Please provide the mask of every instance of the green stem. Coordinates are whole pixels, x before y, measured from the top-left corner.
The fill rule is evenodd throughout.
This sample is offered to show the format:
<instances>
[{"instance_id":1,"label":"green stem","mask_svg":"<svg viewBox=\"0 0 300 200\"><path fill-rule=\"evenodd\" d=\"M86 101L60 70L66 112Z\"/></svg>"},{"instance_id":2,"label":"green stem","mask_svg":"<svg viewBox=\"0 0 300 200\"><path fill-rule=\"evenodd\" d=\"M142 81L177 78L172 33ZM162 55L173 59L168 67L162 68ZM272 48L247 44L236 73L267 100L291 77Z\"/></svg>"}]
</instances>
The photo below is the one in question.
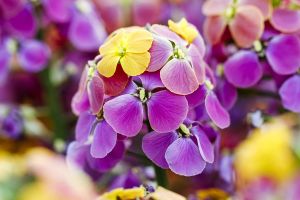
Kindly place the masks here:
<instances>
[{"instance_id":1,"label":"green stem","mask_svg":"<svg viewBox=\"0 0 300 200\"><path fill-rule=\"evenodd\" d=\"M51 65L47 66L45 70L42 71L40 75L41 79L45 92L45 98L47 105L50 118L52 122L53 129L54 135L54 140L59 139L63 140L67 138L68 131L67 130L67 124L62 107L60 103L61 102L60 100L59 89L51 83L50 76L50 69Z\"/></svg>"},{"instance_id":2,"label":"green stem","mask_svg":"<svg viewBox=\"0 0 300 200\"><path fill-rule=\"evenodd\" d=\"M154 169L155 171L157 184L160 186L167 188L168 184L167 173L166 175L166 170L163 169L155 165L154 164Z\"/></svg>"}]
</instances>

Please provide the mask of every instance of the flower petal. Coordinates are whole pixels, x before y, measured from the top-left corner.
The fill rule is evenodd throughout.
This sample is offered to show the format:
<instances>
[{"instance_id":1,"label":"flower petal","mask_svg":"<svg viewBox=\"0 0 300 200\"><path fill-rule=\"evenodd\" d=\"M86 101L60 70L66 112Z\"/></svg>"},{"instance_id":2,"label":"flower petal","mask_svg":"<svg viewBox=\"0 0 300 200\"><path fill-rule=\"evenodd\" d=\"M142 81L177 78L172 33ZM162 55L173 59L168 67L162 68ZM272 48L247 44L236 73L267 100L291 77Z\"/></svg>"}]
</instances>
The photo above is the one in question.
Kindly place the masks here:
<instances>
[{"instance_id":1,"label":"flower petal","mask_svg":"<svg viewBox=\"0 0 300 200\"><path fill-rule=\"evenodd\" d=\"M194 142L189 138L179 138L173 142L167 149L165 156L167 162L170 168L174 173L185 176L194 176L201 173L204 169L206 165L205 161L202 158L200 154L199 150Z\"/></svg>"},{"instance_id":2,"label":"flower petal","mask_svg":"<svg viewBox=\"0 0 300 200\"><path fill-rule=\"evenodd\" d=\"M99 113L102 108L104 100L104 84L102 80L99 76L95 75L97 76L93 76L91 80L88 82L87 89L88 96L89 98L90 106L92 113L96 115L98 113Z\"/></svg>"},{"instance_id":3,"label":"flower petal","mask_svg":"<svg viewBox=\"0 0 300 200\"><path fill-rule=\"evenodd\" d=\"M161 25L155 24L151 26L151 29L152 31L160 36L162 36L171 41L172 41L180 46L186 46L187 42L181 38L175 33L171 31L168 27Z\"/></svg>"},{"instance_id":4,"label":"flower petal","mask_svg":"<svg viewBox=\"0 0 300 200\"><path fill-rule=\"evenodd\" d=\"M244 88L246 88L254 86L262 77L263 73L263 69L259 61L258 57L255 53L251 51L241 50L229 58L224 64L224 72L227 79L230 83L237 87Z\"/></svg>"},{"instance_id":5,"label":"flower petal","mask_svg":"<svg viewBox=\"0 0 300 200\"><path fill-rule=\"evenodd\" d=\"M112 77L116 71L117 65L120 59L120 56L116 56L115 54L108 54L104 56L103 56L101 60L98 62L97 67L99 73L104 76L110 78L108 77Z\"/></svg>"},{"instance_id":6,"label":"flower petal","mask_svg":"<svg viewBox=\"0 0 300 200\"><path fill-rule=\"evenodd\" d=\"M298 75L294 75L296 76L293 76L284 82L279 91L280 96L282 100L283 105L286 109L291 110L291 111L300 113L300 100L299 102L300 96L300 78Z\"/></svg>"},{"instance_id":7,"label":"flower petal","mask_svg":"<svg viewBox=\"0 0 300 200\"><path fill-rule=\"evenodd\" d=\"M206 89L205 85L201 85L196 91L191 94L187 95L186 98L188 101L189 107L194 108L200 105L205 101L206 93Z\"/></svg>"},{"instance_id":8,"label":"flower petal","mask_svg":"<svg viewBox=\"0 0 300 200\"><path fill-rule=\"evenodd\" d=\"M86 164L86 158L89 151L89 146L87 145L80 144L79 142L75 141L74 141L70 143L67 149L66 157L66 161L69 166L75 166L84 169Z\"/></svg>"},{"instance_id":9,"label":"flower petal","mask_svg":"<svg viewBox=\"0 0 300 200\"><path fill-rule=\"evenodd\" d=\"M199 84L203 84L205 79L205 63L201 57L202 57L200 53L195 45L191 44L188 50L188 53L190 57L192 65L193 68L197 77L198 82Z\"/></svg>"},{"instance_id":10,"label":"flower petal","mask_svg":"<svg viewBox=\"0 0 300 200\"><path fill-rule=\"evenodd\" d=\"M162 82L161 81L159 72L154 72L152 73L146 72L139 76L139 77L142 83L143 88L144 88L149 91L150 91L156 88L163 88L164 86Z\"/></svg>"},{"instance_id":11,"label":"flower petal","mask_svg":"<svg viewBox=\"0 0 300 200\"><path fill-rule=\"evenodd\" d=\"M282 75L287 75L295 73L298 70L300 66L300 40L297 36L293 35L278 35L280 36L276 36L270 41L266 51L266 54L268 61L275 72Z\"/></svg>"},{"instance_id":12,"label":"flower petal","mask_svg":"<svg viewBox=\"0 0 300 200\"><path fill-rule=\"evenodd\" d=\"M150 63L147 69L147 71L153 72L158 70L162 68L168 60L172 54L173 50L173 48L171 42L163 38L164 37L155 36L154 39L152 46L149 51L151 56Z\"/></svg>"},{"instance_id":13,"label":"flower petal","mask_svg":"<svg viewBox=\"0 0 300 200\"><path fill-rule=\"evenodd\" d=\"M149 121L151 126L155 131L160 133L172 131L176 130L186 117L188 112L188 105L187 101L185 97L173 94L168 91L164 90L152 94L151 99L147 102Z\"/></svg>"},{"instance_id":14,"label":"flower petal","mask_svg":"<svg viewBox=\"0 0 300 200\"><path fill-rule=\"evenodd\" d=\"M298 31L300 28L300 12L298 11L293 10L285 9L278 8L273 11L272 16L270 20L270 22L274 28L284 33L292 33Z\"/></svg>"},{"instance_id":15,"label":"flower petal","mask_svg":"<svg viewBox=\"0 0 300 200\"><path fill-rule=\"evenodd\" d=\"M137 135L141 129L143 124L143 107L141 102L135 97L131 95L127 94L120 96L108 101L104 104L103 110L104 112L104 117L106 120L116 132L121 134L125 136L131 137Z\"/></svg>"},{"instance_id":16,"label":"flower petal","mask_svg":"<svg viewBox=\"0 0 300 200\"><path fill-rule=\"evenodd\" d=\"M198 87L199 85L195 72L192 68L189 62L183 59L173 59L167 63L160 71L161 79L163 83L166 87L167 89L176 94L185 95L193 93Z\"/></svg>"},{"instance_id":17,"label":"flower petal","mask_svg":"<svg viewBox=\"0 0 300 200\"><path fill-rule=\"evenodd\" d=\"M218 43L219 42L220 42L222 36L225 31L225 29L227 25L226 20L224 17L220 16L213 16L211 17L207 17L204 22L203 28L204 34L205 39L211 44L213 45Z\"/></svg>"},{"instance_id":18,"label":"flower petal","mask_svg":"<svg viewBox=\"0 0 300 200\"><path fill-rule=\"evenodd\" d=\"M259 9L253 6L249 5L245 5L238 8L236 14L234 18L229 25L229 29L231 33L233 38L238 46L241 47L246 48L251 47L252 44L262 36L264 28L264 19L262 14Z\"/></svg>"},{"instance_id":19,"label":"flower petal","mask_svg":"<svg viewBox=\"0 0 300 200\"><path fill-rule=\"evenodd\" d=\"M100 172L104 172L109 170L113 168L123 157L125 152L125 146L123 142L119 141L118 141L115 146L114 148L106 157L102 158L93 158L90 154L87 158L89 165L90 163L91 168L95 170Z\"/></svg>"},{"instance_id":20,"label":"flower petal","mask_svg":"<svg viewBox=\"0 0 300 200\"><path fill-rule=\"evenodd\" d=\"M122 29L116 33L112 33L108 39L106 40L104 44L100 46L99 51L100 55L105 56L103 55L114 54L116 53L116 48L117 50L122 40L123 37L124 39L126 32Z\"/></svg>"},{"instance_id":21,"label":"flower petal","mask_svg":"<svg viewBox=\"0 0 300 200\"><path fill-rule=\"evenodd\" d=\"M128 34L128 46L126 47L126 51L132 53L143 53L149 50L152 44L153 39L152 34L148 31L142 28L139 28L134 31L129 33Z\"/></svg>"},{"instance_id":22,"label":"flower petal","mask_svg":"<svg viewBox=\"0 0 300 200\"><path fill-rule=\"evenodd\" d=\"M205 105L207 113L214 123L220 128L227 128L230 124L230 117L228 112L223 107L220 103L216 96L213 92L209 92L205 100Z\"/></svg>"},{"instance_id":23,"label":"flower petal","mask_svg":"<svg viewBox=\"0 0 300 200\"><path fill-rule=\"evenodd\" d=\"M210 1L205 1L205 2L202 7L202 13L207 16L211 16L222 15L225 11L228 6L229 6L232 1L233 0L208 0Z\"/></svg>"},{"instance_id":24,"label":"flower petal","mask_svg":"<svg viewBox=\"0 0 300 200\"><path fill-rule=\"evenodd\" d=\"M108 78L103 76L101 77L104 83L105 93L107 95L111 96L115 96L119 94L124 91L127 85L129 80L128 76L123 70L121 66L122 65L118 65L116 71L113 76L112 76Z\"/></svg>"},{"instance_id":25,"label":"flower petal","mask_svg":"<svg viewBox=\"0 0 300 200\"><path fill-rule=\"evenodd\" d=\"M198 126L191 128L192 133L195 135L195 136L197 140L199 150L202 157L205 161L209 163L213 163L214 161L214 149L213 145L210 141L208 137L207 137L205 132Z\"/></svg>"},{"instance_id":26,"label":"flower petal","mask_svg":"<svg viewBox=\"0 0 300 200\"><path fill-rule=\"evenodd\" d=\"M149 52L141 53L132 53L126 52L125 56L123 56L120 60L120 62L125 73L129 75L130 76L136 76L142 74L147 68L150 62L150 54Z\"/></svg>"},{"instance_id":27,"label":"flower petal","mask_svg":"<svg viewBox=\"0 0 300 200\"><path fill-rule=\"evenodd\" d=\"M107 154L111 152L115 146L117 141L117 134L109 125L104 119L103 121L99 122L96 127L94 131L94 136L90 151L91 155L96 158L103 158L108 155Z\"/></svg>"},{"instance_id":28,"label":"flower petal","mask_svg":"<svg viewBox=\"0 0 300 200\"><path fill-rule=\"evenodd\" d=\"M273 10L271 1L267 0L239 0L239 5L252 5L259 9L263 15L264 19L269 19L272 14Z\"/></svg>"},{"instance_id":29,"label":"flower petal","mask_svg":"<svg viewBox=\"0 0 300 200\"><path fill-rule=\"evenodd\" d=\"M143 137L142 146L143 151L147 157L160 167L165 169L169 168L165 158L165 153L167 149L177 138L177 137L176 133L171 132L165 133L160 133L152 132L148 134L147 134Z\"/></svg>"},{"instance_id":30,"label":"flower petal","mask_svg":"<svg viewBox=\"0 0 300 200\"><path fill-rule=\"evenodd\" d=\"M76 140L80 143L84 143L87 141L92 129L94 121L95 121L95 116L90 114L89 112L85 112L81 114L80 113L78 120L76 124L75 131L75 136Z\"/></svg>"},{"instance_id":31,"label":"flower petal","mask_svg":"<svg viewBox=\"0 0 300 200\"><path fill-rule=\"evenodd\" d=\"M237 100L238 95L237 93L237 89L232 85L225 79L219 79L217 87L217 91L216 92L217 96L221 103L224 107L224 108L228 110L232 108L236 102Z\"/></svg>"}]
</instances>

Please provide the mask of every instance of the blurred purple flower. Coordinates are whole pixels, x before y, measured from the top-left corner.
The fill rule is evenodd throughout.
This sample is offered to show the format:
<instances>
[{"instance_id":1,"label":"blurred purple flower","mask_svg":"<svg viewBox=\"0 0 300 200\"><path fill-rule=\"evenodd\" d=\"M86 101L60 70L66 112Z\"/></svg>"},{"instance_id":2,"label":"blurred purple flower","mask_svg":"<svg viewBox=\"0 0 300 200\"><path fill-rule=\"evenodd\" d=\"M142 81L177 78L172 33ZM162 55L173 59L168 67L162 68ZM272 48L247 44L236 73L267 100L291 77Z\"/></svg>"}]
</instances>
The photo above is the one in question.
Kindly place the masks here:
<instances>
[{"instance_id":1,"label":"blurred purple flower","mask_svg":"<svg viewBox=\"0 0 300 200\"><path fill-rule=\"evenodd\" d=\"M13 138L17 138L22 134L24 126L22 117L20 113L16 108L12 108L7 115L2 119L0 123L2 131L1 131L4 136L6 137Z\"/></svg>"}]
</instances>

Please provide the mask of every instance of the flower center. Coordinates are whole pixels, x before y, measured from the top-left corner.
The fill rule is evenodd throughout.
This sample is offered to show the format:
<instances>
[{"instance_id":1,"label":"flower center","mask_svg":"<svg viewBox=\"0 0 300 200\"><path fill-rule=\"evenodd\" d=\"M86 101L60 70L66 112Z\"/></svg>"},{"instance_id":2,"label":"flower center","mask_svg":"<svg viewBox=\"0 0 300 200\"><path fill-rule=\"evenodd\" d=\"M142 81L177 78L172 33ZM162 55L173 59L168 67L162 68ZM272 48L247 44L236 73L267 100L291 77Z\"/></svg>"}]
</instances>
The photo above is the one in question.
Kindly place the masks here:
<instances>
[{"instance_id":1,"label":"flower center","mask_svg":"<svg viewBox=\"0 0 300 200\"><path fill-rule=\"evenodd\" d=\"M184 137L190 137L192 135L189 128L184 124L180 124L179 129L177 130L179 134L179 136Z\"/></svg>"},{"instance_id":2,"label":"flower center","mask_svg":"<svg viewBox=\"0 0 300 200\"><path fill-rule=\"evenodd\" d=\"M143 87L138 87L137 90L138 94L137 95L141 102L144 103L148 101L151 97L151 93L150 91L146 91Z\"/></svg>"},{"instance_id":3,"label":"flower center","mask_svg":"<svg viewBox=\"0 0 300 200\"><path fill-rule=\"evenodd\" d=\"M207 79L206 81L205 79L205 83L204 83L207 89L212 90L214 89L214 86L211 81Z\"/></svg>"},{"instance_id":4,"label":"flower center","mask_svg":"<svg viewBox=\"0 0 300 200\"><path fill-rule=\"evenodd\" d=\"M122 57L126 54L126 48L125 47L121 45L118 50L118 55Z\"/></svg>"},{"instance_id":5,"label":"flower center","mask_svg":"<svg viewBox=\"0 0 300 200\"><path fill-rule=\"evenodd\" d=\"M180 47L176 46L175 45L173 52L173 56L178 59L184 59L185 57L185 53L184 52Z\"/></svg>"},{"instance_id":6,"label":"flower center","mask_svg":"<svg viewBox=\"0 0 300 200\"><path fill-rule=\"evenodd\" d=\"M235 17L237 7L236 4L237 3L236 0L233 0L232 4L226 8L225 12L224 14L228 21L229 21Z\"/></svg>"}]
</instances>

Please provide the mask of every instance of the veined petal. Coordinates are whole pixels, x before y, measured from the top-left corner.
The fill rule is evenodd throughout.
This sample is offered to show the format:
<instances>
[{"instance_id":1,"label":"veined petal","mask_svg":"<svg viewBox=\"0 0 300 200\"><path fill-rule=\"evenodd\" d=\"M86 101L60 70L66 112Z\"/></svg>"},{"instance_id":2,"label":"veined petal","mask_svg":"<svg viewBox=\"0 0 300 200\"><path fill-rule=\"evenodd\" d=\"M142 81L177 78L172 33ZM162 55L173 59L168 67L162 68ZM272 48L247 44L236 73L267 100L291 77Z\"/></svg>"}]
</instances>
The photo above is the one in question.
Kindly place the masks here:
<instances>
[{"instance_id":1,"label":"veined petal","mask_svg":"<svg viewBox=\"0 0 300 200\"><path fill-rule=\"evenodd\" d=\"M132 53L126 52L126 53L120 60L120 62L125 73L131 76L136 76L142 74L147 68L150 62L150 54L149 52L141 53Z\"/></svg>"},{"instance_id":2,"label":"veined petal","mask_svg":"<svg viewBox=\"0 0 300 200\"><path fill-rule=\"evenodd\" d=\"M124 30L122 29L115 33L111 33L115 35L112 35L107 39L103 45L101 45L99 49L100 55L104 56L108 54L115 54L117 52L120 45L122 41L126 36L126 34Z\"/></svg>"},{"instance_id":3,"label":"veined petal","mask_svg":"<svg viewBox=\"0 0 300 200\"><path fill-rule=\"evenodd\" d=\"M87 88L88 98L89 96L90 107L93 114L97 114L102 108L104 100L104 84L100 77L96 75L97 76L93 76L92 78L88 83Z\"/></svg>"},{"instance_id":4,"label":"veined petal","mask_svg":"<svg viewBox=\"0 0 300 200\"><path fill-rule=\"evenodd\" d=\"M152 94L151 98L147 103L148 109L148 113L149 121L151 126L155 131L160 133L172 131L176 130L186 117L188 112L188 104L186 98L183 96L176 95L166 90L164 90Z\"/></svg>"},{"instance_id":5,"label":"veined petal","mask_svg":"<svg viewBox=\"0 0 300 200\"><path fill-rule=\"evenodd\" d=\"M214 161L214 150L213 145L210 141L208 137L206 135L204 131L198 126L196 126L191 129L192 132L195 136L197 140L199 150L202 157L205 161L209 163L213 163Z\"/></svg>"},{"instance_id":6,"label":"veined petal","mask_svg":"<svg viewBox=\"0 0 300 200\"><path fill-rule=\"evenodd\" d=\"M197 77L189 62L183 59L173 59L167 63L160 71L161 79L163 83L166 87L167 89L176 94L185 95L193 93L198 87L199 85Z\"/></svg>"},{"instance_id":7,"label":"veined petal","mask_svg":"<svg viewBox=\"0 0 300 200\"><path fill-rule=\"evenodd\" d=\"M262 36L264 28L264 19L262 14L259 9L254 6L249 5L245 5L238 8L236 14L234 18L229 25L229 29L237 45L241 47L247 48L249 47L257 40Z\"/></svg>"},{"instance_id":8,"label":"veined petal","mask_svg":"<svg viewBox=\"0 0 300 200\"><path fill-rule=\"evenodd\" d=\"M165 158L165 153L167 149L177 138L177 137L176 133L172 132L164 133L150 132L152 133L146 134L143 138L142 147L143 151L149 159L150 159L156 164L160 167L165 169L169 168Z\"/></svg>"},{"instance_id":9,"label":"veined petal","mask_svg":"<svg viewBox=\"0 0 300 200\"><path fill-rule=\"evenodd\" d=\"M207 17L204 22L204 29L203 27L204 35L205 39L211 44L216 44L220 41L223 34L227 25L226 20L223 16L210 16L212 17Z\"/></svg>"},{"instance_id":10,"label":"veined petal","mask_svg":"<svg viewBox=\"0 0 300 200\"><path fill-rule=\"evenodd\" d=\"M116 132L128 137L131 137L137 135L142 128L143 122L143 107L141 102L135 97L131 95L127 94L125 94L117 97L111 100L107 101L104 105L103 109L104 113L104 117L109 125L113 128Z\"/></svg>"},{"instance_id":11,"label":"veined petal","mask_svg":"<svg viewBox=\"0 0 300 200\"><path fill-rule=\"evenodd\" d=\"M229 114L220 103L216 96L213 92L209 92L206 97L205 101L205 105L207 113L214 123L220 128L227 128L230 124L230 118Z\"/></svg>"},{"instance_id":12,"label":"veined petal","mask_svg":"<svg viewBox=\"0 0 300 200\"><path fill-rule=\"evenodd\" d=\"M112 77L116 71L117 65L121 57L114 54L106 54L108 55L103 56L101 60L98 62L97 66L98 72L102 75L106 77Z\"/></svg>"},{"instance_id":13,"label":"veined petal","mask_svg":"<svg viewBox=\"0 0 300 200\"><path fill-rule=\"evenodd\" d=\"M149 50L152 44L153 39L152 34L148 31L142 28L140 28L132 32L128 33L128 41L126 49L126 52L135 53L143 53Z\"/></svg>"},{"instance_id":14,"label":"veined petal","mask_svg":"<svg viewBox=\"0 0 300 200\"><path fill-rule=\"evenodd\" d=\"M103 121L99 122L96 127L94 131L94 136L90 151L91 155L96 158L103 158L108 155L107 154L111 152L115 146L117 141L117 134L109 125L104 119Z\"/></svg>"},{"instance_id":15,"label":"veined petal","mask_svg":"<svg viewBox=\"0 0 300 200\"><path fill-rule=\"evenodd\" d=\"M155 36L153 41L152 46L149 51L151 56L150 62L148 67L147 70L148 71L153 72L158 70L162 68L166 63L172 54L173 52L173 48L171 42L159 36Z\"/></svg>"},{"instance_id":16,"label":"veined petal","mask_svg":"<svg viewBox=\"0 0 300 200\"><path fill-rule=\"evenodd\" d=\"M179 138L173 142L167 149L165 156L167 162L170 168L174 173L185 176L194 176L201 173L204 169L206 165L205 161L202 158L198 148L196 144L189 138Z\"/></svg>"}]
</instances>

